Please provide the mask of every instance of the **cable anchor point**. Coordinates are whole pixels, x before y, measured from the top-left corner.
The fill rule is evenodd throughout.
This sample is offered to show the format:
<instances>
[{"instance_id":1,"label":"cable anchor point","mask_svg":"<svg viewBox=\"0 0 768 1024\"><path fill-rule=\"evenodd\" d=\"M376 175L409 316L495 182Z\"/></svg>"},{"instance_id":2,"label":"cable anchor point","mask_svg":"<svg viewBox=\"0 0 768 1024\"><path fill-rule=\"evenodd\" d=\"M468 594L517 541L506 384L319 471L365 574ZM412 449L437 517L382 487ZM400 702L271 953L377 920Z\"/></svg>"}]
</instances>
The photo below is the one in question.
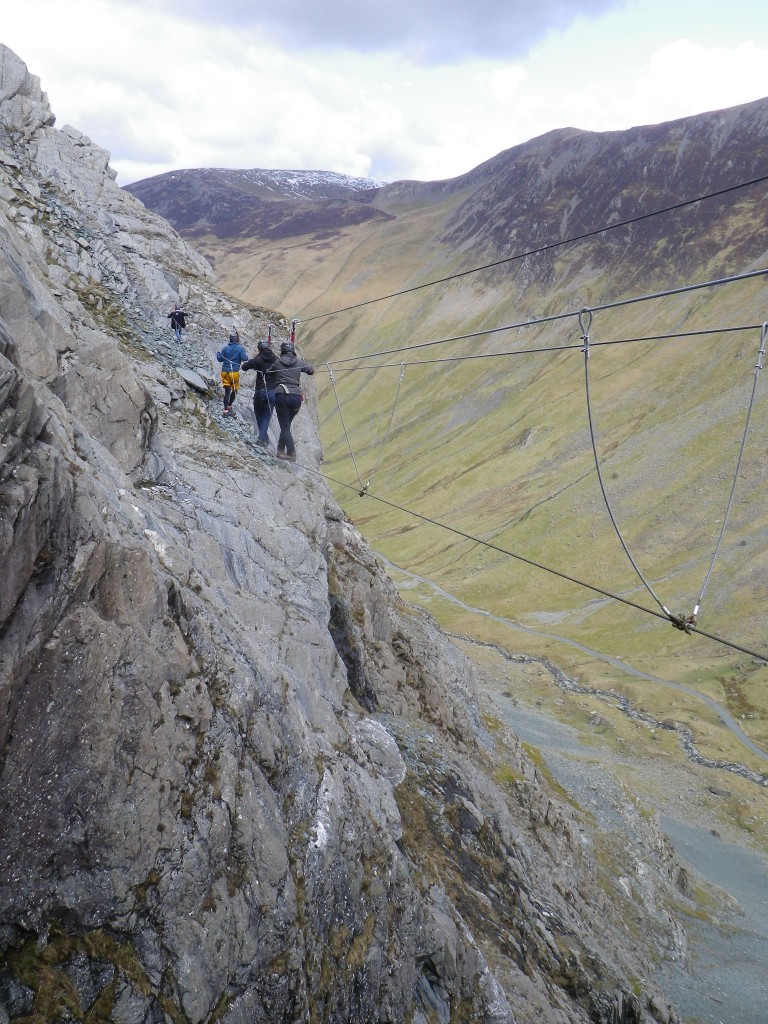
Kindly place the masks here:
<instances>
[{"instance_id":1,"label":"cable anchor point","mask_svg":"<svg viewBox=\"0 0 768 1024\"><path fill-rule=\"evenodd\" d=\"M696 612L686 616L675 614L665 608L669 620L673 626L689 635L693 633L697 622L697 617Z\"/></svg>"},{"instance_id":2,"label":"cable anchor point","mask_svg":"<svg viewBox=\"0 0 768 1024\"><path fill-rule=\"evenodd\" d=\"M358 493L360 498L364 497L367 493L370 485L371 480L368 480Z\"/></svg>"},{"instance_id":3,"label":"cable anchor point","mask_svg":"<svg viewBox=\"0 0 768 1024\"><path fill-rule=\"evenodd\" d=\"M578 312L578 319L584 345L581 351L587 356L589 356L589 333L593 319L593 313L587 306Z\"/></svg>"},{"instance_id":4,"label":"cable anchor point","mask_svg":"<svg viewBox=\"0 0 768 1024\"><path fill-rule=\"evenodd\" d=\"M768 338L768 322L764 322L761 331L761 335L758 353L757 362L755 366L755 372L760 371L763 367L763 359L766 353L766 342Z\"/></svg>"}]
</instances>

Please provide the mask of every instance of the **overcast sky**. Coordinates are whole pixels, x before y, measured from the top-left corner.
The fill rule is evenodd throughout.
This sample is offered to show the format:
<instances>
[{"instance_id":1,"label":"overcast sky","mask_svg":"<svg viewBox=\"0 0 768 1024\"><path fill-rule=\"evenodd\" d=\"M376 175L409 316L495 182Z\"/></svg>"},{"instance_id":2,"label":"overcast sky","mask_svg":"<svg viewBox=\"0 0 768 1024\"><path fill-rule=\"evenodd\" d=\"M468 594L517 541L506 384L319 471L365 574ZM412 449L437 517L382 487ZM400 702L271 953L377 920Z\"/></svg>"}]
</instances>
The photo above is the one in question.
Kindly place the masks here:
<instances>
[{"instance_id":1,"label":"overcast sky","mask_svg":"<svg viewBox=\"0 0 768 1024\"><path fill-rule=\"evenodd\" d=\"M669 120L768 96L768 16L764 0L406 0L88 0L19 0L2 4L0 38L40 77L59 125L72 124L111 152L120 185L172 169L199 167L323 169L389 181L406 178L437 180L461 174L502 150L561 126L604 131Z\"/></svg>"}]
</instances>

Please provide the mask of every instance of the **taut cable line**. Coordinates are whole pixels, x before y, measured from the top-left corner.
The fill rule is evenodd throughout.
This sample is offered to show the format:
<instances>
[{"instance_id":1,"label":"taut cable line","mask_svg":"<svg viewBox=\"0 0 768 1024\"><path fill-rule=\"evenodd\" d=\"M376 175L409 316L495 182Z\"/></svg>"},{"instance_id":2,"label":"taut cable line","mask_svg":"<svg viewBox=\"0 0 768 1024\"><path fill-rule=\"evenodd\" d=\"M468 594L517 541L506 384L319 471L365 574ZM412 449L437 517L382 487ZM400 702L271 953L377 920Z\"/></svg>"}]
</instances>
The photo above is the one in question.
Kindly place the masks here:
<instances>
[{"instance_id":1,"label":"taut cable line","mask_svg":"<svg viewBox=\"0 0 768 1024\"><path fill-rule=\"evenodd\" d=\"M575 243L619 228L629 226L660 215L676 211L707 200L715 198L767 181L768 174L708 193L598 228L523 251L496 261L417 285L413 286L334 310L304 318L303 323L336 315L382 301L408 294L500 266L531 256L546 252L564 245Z\"/></svg>"},{"instance_id":2,"label":"taut cable line","mask_svg":"<svg viewBox=\"0 0 768 1024\"><path fill-rule=\"evenodd\" d=\"M581 310L570 310L565 312L537 318L532 318L506 325L443 339L417 343L360 355L334 359L333 364L337 369L343 364L355 363L367 359L398 354L475 338L505 331L532 327L578 317ZM590 307L593 313L626 306L632 304L683 294L694 291L743 281L768 275L768 267L727 277L709 280L652 293L645 294L596 305Z\"/></svg>"},{"instance_id":3,"label":"taut cable line","mask_svg":"<svg viewBox=\"0 0 768 1024\"><path fill-rule=\"evenodd\" d=\"M768 335L768 321L762 325L757 357L757 361L754 368L753 381L744 430L727 507L713 556L692 615L693 621L695 623L719 552L732 507L744 452L757 388L758 375L761 369L766 350L766 339Z\"/></svg>"},{"instance_id":4,"label":"taut cable line","mask_svg":"<svg viewBox=\"0 0 768 1024\"><path fill-rule=\"evenodd\" d=\"M341 367L336 366L337 372L341 373L388 368L396 368L476 360L493 359L550 353L555 354L571 351L583 351L583 343L570 344L511 350L489 353L474 353L456 356L449 356L392 363L367 364ZM729 326L691 331L598 341L591 340L591 348L630 344L652 341L663 341L755 330L760 328L760 324ZM319 372L328 372L322 367L317 367Z\"/></svg>"},{"instance_id":5,"label":"taut cable line","mask_svg":"<svg viewBox=\"0 0 768 1024\"><path fill-rule=\"evenodd\" d=\"M671 619L673 615L660 599L646 579L629 549L620 530L607 493L605 486L597 450L591 403L589 373L590 340L589 333L594 315L590 309L584 309L579 314L579 323L582 333L584 360L584 371L587 412L591 444L599 485L612 525L621 545L634 569L642 583L667 617Z\"/></svg>"},{"instance_id":6,"label":"taut cable line","mask_svg":"<svg viewBox=\"0 0 768 1024\"><path fill-rule=\"evenodd\" d=\"M332 385L337 407L347 443L358 480L361 494L365 491L365 485L363 485L362 479L358 468L351 442L344 419L342 410L331 363L327 363L327 369L329 374L329 378Z\"/></svg>"},{"instance_id":7,"label":"taut cable line","mask_svg":"<svg viewBox=\"0 0 768 1024\"><path fill-rule=\"evenodd\" d=\"M514 559L598 594L667 622L677 625L669 616L602 588L584 581L517 553L391 501L367 490L366 496L386 506L411 516L421 521ZM697 634L768 664L768 656L701 629L693 623L684 632ZM357 487L306 466L308 472L315 474L328 482L358 492Z\"/></svg>"}]
</instances>

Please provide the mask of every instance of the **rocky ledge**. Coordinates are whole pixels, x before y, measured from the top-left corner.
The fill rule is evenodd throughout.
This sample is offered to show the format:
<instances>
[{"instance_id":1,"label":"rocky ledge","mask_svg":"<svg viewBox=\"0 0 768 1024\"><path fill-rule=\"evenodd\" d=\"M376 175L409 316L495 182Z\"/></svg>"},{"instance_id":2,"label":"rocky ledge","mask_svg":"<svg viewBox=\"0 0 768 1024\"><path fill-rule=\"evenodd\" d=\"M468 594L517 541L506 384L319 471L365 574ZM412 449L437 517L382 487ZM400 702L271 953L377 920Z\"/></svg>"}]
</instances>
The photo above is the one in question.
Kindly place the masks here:
<instances>
[{"instance_id":1,"label":"rocky ledge","mask_svg":"<svg viewBox=\"0 0 768 1024\"><path fill-rule=\"evenodd\" d=\"M191 386L179 363L214 381L212 353L234 323L250 348L271 324L279 337L280 315L244 306L217 291L209 267L165 223L116 186L106 153L72 128L58 130L38 81L11 51L0 46L0 554L4 573L0 604L0 1021L270 1024L293 1021L356 1022L671 1022L676 1014L647 981L655 957L683 955L679 930L666 909L681 894L666 852L650 834L646 856L619 865L580 811L554 792L513 735L484 710L471 664L427 616L408 608L325 487L311 401L300 417L300 463L285 466L257 447L247 417L221 422L217 401ZM171 343L165 313L176 300L190 310L190 328L179 350Z\"/></svg>"}]
</instances>

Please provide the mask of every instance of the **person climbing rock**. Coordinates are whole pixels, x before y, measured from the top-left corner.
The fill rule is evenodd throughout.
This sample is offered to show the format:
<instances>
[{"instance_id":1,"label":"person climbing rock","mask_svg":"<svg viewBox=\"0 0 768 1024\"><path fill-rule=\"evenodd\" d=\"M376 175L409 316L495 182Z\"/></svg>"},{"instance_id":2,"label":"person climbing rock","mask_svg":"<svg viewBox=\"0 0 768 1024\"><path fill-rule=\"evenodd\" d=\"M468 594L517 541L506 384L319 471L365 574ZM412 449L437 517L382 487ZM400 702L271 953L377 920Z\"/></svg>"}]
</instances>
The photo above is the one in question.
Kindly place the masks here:
<instances>
[{"instance_id":1,"label":"person climbing rock","mask_svg":"<svg viewBox=\"0 0 768 1024\"><path fill-rule=\"evenodd\" d=\"M258 437L257 444L263 447L269 447L268 432L272 412L275 407L275 390L274 373L277 363L277 357L269 341L258 341L258 355L241 364L241 371L256 370L256 380L253 398L253 406L258 428Z\"/></svg>"},{"instance_id":2,"label":"person climbing rock","mask_svg":"<svg viewBox=\"0 0 768 1024\"><path fill-rule=\"evenodd\" d=\"M314 374L314 368L299 358L292 343L287 341L282 343L274 374L275 409L280 427L280 433L277 449L277 457L296 462L296 448L291 432L291 424L301 407L303 399L300 384L301 373Z\"/></svg>"},{"instance_id":3,"label":"person climbing rock","mask_svg":"<svg viewBox=\"0 0 768 1024\"><path fill-rule=\"evenodd\" d=\"M240 343L238 331L234 328L229 337L228 344L215 354L217 359L222 364L221 379L224 390L224 405L223 416L234 416L233 406L236 399L240 384L240 367L243 362L247 361L248 355L245 349Z\"/></svg>"},{"instance_id":4,"label":"person climbing rock","mask_svg":"<svg viewBox=\"0 0 768 1024\"><path fill-rule=\"evenodd\" d=\"M174 302L174 309L166 315L170 320L170 325L174 331L176 340L180 342L182 331L186 326L186 314L184 310L179 308Z\"/></svg>"}]
</instances>

